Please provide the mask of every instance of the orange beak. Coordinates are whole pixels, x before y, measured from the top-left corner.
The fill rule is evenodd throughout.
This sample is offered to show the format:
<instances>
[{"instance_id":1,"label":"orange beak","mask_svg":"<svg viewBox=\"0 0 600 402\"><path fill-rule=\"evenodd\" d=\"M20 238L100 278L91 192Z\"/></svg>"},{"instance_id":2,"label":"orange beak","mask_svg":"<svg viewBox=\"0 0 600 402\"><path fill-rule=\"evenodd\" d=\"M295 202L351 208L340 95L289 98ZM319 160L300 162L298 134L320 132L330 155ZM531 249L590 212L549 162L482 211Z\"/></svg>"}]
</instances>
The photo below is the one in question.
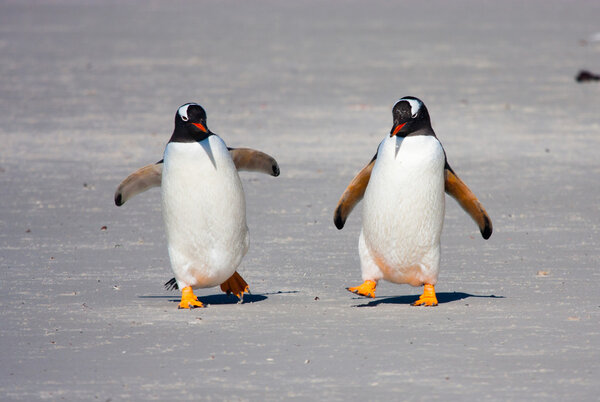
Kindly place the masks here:
<instances>
[{"instance_id":1,"label":"orange beak","mask_svg":"<svg viewBox=\"0 0 600 402\"><path fill-rule=\"evenodd\" d=\"M191 123L195 126L202 131L202 132L207 133L207 128L206 130L205 126L200 123Z\"/></svg>"},{"instance_id":2,"label":"orange beak","mask_svg":"<svg viewBox=\"0 0 600 402\"><path fill-rule=\"evenodd\" d=\"M396 136L398 132L399 132L406 123L402 123L395 127L395 128L391 134L391 136Z\"/></svg>"}]
</instances>

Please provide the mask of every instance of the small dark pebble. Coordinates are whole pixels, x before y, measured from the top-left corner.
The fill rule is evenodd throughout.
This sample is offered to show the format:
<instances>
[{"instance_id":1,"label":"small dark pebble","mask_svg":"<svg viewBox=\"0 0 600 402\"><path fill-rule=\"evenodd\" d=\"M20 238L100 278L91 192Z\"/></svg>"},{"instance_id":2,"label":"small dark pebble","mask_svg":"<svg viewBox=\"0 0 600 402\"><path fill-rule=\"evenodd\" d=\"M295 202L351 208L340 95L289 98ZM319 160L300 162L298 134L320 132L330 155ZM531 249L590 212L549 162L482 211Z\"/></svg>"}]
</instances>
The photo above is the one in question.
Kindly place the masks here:
<instances>
[{"instance_id":1,"label":"small dark pebble","mask_svg":"<svg viewBox=\"0 0 600 402\"><path fill-rule=\"evenodd\" d=\"M318 296L313 299L316 301L320 300L320 299Z\"/></svg>"},{"instance_id":2,"label":"small dark pebble","mask_svg":"<svg viewBox=\"0 0 600 402\"><path fill-rule=\"evenodd\" d=\"M28 229L24 232L29 233L31 233L31 231L32 230Z\"/></svg>"},{"instance_id":3,"label":"small dark pebble","mask_svg":"<svg viewBox=\"0 0 600 402\"><path fill-rule=\"evenodd\" d=\"M581 70L577 75L575 79L577 82L582 83L580 82L598 81L600 80L600 75L595 74L585 70Z\"/></svg>"},{"instance_id":4,"label":"small dark pebble","mask_svg":"<svg viewBox=\"0 0 600 402\"><path fill-rule=\"evenodd\" d=\"M107 230L107 226L103 226L99 229L102 231L103 231Z\"/></svg>"}]
</instances>

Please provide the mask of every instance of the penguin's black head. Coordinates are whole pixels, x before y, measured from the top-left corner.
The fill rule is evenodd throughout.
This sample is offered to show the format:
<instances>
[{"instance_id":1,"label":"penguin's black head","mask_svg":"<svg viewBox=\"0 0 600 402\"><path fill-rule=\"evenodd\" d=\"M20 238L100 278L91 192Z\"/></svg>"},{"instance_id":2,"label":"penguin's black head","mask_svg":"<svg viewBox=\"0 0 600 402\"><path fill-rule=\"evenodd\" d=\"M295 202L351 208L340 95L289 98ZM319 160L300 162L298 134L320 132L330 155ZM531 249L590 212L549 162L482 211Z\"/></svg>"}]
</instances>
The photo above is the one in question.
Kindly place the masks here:
<instances>
[{"instance_id":1,"label":"penguin's black head","mask_svg":"<svg viewBox=\"0 0 600 402\"><path fill-rule=\"evenodd\" d=\"M393 115L393 126L390 132L390 137L395 136L405 137L410 134L422 129L430 129L431 125L428 110L422 101L415 97L407 96L398 100L394 106L392 111Z\"/></svg>"},{"instance_id":2,"label":"penguin's black head","mask_svg":"<svg viewBox=\"0 0 600 402\"><path fill-rule=\"evenodd\" d=\"M193 142L202 141L212 134L208 128L206 122L207 119L205 110L198 104L194 103L187 103L178 108L175 118L175 126L173 135L171 138L171 142Z\"/></svg>"}]
</instances>

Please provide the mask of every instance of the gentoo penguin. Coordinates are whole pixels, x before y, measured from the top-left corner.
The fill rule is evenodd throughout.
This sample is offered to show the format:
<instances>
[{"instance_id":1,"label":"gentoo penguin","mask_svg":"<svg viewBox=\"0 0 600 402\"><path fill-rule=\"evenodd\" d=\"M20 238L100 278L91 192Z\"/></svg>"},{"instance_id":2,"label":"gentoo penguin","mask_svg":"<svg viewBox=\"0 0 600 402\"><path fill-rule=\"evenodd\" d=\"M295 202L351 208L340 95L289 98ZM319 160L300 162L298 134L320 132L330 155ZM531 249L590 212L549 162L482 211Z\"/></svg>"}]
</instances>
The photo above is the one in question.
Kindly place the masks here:
<instances>
[{"instance_id":1,"label":"gentoo penguin","mask_svg":"<svg viewBox=\"0 0 600 402\"><path fill-rule=\"evenodd\" d=\"M182 292L179 308L204 307L194 294L193 289L220 285L223 291L236 294L240 299L248 289L248 285L236 270L248 248L249 240L246 217L244 192L237 170L248 170L264 172L275 176L279 176L279 168L275 159L259 151L246 148L228 148L220 137L209 130L206 123L206 111L197 103L187 103L176 110L174 131L165 149L163 160L153 165L146 166L129 175L119 186L115 194L115 202L118 207L134 195L156 186L161 186L162 208L167 237L169 255L175 278L167 283L178 287Z\"/></svg>"},{"instance_id":2,"label":"gentoo penguin","mask_svg":"<svg viewBox=\"0 0 600 402\"><path fill-rule=\"evenodd\" d=\"M334 223L338 229L342 229L348 216L356 204L364 197L361 232L359 238L359 252L363 281L360 286L347 288L351 292L374 298L377 283L380 279L417 286L425 285L423 293L413 305L434 306L438 304L434 287L437 283L440 260L440 241L445 211L444 191L456 199L462 207L476 222L484 239L488 239L492 233L492 223L486 211L472 192L458 177L447 162L445 151L432 129L428 110L421 100L409 95L398 100L393 109L393 126L390 133L380 144L376 154L367 166L361 170L348 186L338 203L334 215Z\"/></svg>"}]
</instances>

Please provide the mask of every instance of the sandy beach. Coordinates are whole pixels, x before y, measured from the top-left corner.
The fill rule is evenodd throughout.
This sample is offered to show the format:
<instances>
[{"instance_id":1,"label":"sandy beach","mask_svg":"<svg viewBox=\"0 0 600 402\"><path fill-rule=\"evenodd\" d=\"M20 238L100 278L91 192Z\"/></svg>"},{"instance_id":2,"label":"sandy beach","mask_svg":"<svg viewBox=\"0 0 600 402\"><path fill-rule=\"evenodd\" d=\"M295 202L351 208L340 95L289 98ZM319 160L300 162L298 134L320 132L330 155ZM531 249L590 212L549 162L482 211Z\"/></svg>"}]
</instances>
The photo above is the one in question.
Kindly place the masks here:
<instances>
[{"instance_id":1,"label":"sandy beach","mask_svg":"<svg viewBox=\"0 0 600 402\"><path fill-rule=\"evenodd\" d=\"M267 400L596 401L600 392L600 82L576 83L574 78L581 68L600 74L600 3L592 1L425 2L355 1L228 1L0 1L0 401L67 400L143 400L262 401ZM371 158L392 125L392 105L404 95L417 96L425 102L451 165L483 203L493 220L494 234L487 242L455 201L447 196L437 308L410 307L422 289L382 282L372 300L344 290L362 283L357 245L361 222L360 204L340 232L333 225L333 209L348 183ZM162 288L172 276L160 208L160 190L153 189L116 208L112 198L118 183L136 168L159 160L171 134L176 109L185 102L198 102L207 110L209 127L231 147L253 147L276 157L282 170L279 177L240 172L246 195L250 249L239 269L252 290L241 305L215 288L197 290L205 309L178 310L179 293Z\"/></svg>"}]
</instances>

